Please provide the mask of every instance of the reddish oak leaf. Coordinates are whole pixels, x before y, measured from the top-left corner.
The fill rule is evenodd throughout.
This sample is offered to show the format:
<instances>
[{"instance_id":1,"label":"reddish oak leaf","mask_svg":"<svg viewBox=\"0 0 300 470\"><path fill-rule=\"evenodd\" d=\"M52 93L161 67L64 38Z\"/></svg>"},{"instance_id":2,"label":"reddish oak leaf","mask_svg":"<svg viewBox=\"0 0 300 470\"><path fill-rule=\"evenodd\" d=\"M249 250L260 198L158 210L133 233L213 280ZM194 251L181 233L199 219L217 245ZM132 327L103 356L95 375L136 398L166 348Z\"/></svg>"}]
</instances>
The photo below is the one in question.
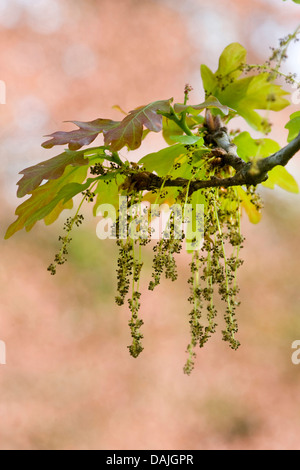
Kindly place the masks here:
<instances>
[{"instance_id":1,"label":"reddish oak leaf","mask_svg":"<svg viewBox=\"0 0 300 470\"><path fill-rule=\"evenodd\" d=\"M59 155L48 160L23 170L19 173L24 175L22 179L18 183L19 188L18 189L17 196L21 198L30 193L34 190L41 184L43 180L52 180L60 178L63 174L67 166L70 165L74 167L89 165L90 161L88 157L88 150L78 152L67 150ZM94 152L96 156L101 156L101 148L96 148ZM89 150L92 152L93 148Z\"/></svg>"},{"instance_id":2,"label":"reddish oak leaf","mask_svg":"<svg viewBox=\"0 0 300 470\"><path fill-rule=\"evenodd\" d=\"M143 128L146 127L149 131L158 132L162 129L162 115L157 112L163 112L168 113L170 110L170 104L172 99L168 100L163 100L154 102L147 105L139 107L129 112L129 113L122 121L122 122L108 130L104 131L105 144L110 146L113 151L117 151L126 145L132 150L138 148L141 144L143 136Z\"/></svg>"},{"instance_id":3,"label":"reddish oak leaf","mask_svg":"<svg viewBox=\"0 0 300 470\"><path fill-rule=\"evenodd\" d=\"M81 183L84 181L87 173L87 168L81 167L75 167L69 166L63 173L62 177L58 179L49 181L31 192L30 198L23 202L16 210L17 220L11 224L6 233L5 239L9 238L18 231L25 227L27 231L31 230L36 222L44 218L47 224L53 223L63 209L71 209L73 205L71 200L77 192L74 190L74 183ZM78 184L75 188L79 187L80 192L82 184Z\"/></svg>"},{"instance_id":4,"label":"reddish oak leaf","mask_svg":"<svg viewBox=\"0 0 300 470\"><path fill-rule=\"evenodd\" d=\"M119 122L108 119L102 119L100 118L90 122L68 121L73 123L79 127L79 130L76 130L68 132L56 132L46 137L53 137L47 141L42 144L43 147L49 149L56 145L64 145L68 144L70 150L78 150L83 146L88 145L93 142L100 133L105 132L119 125Z\"/></svg>"}]
</instances>

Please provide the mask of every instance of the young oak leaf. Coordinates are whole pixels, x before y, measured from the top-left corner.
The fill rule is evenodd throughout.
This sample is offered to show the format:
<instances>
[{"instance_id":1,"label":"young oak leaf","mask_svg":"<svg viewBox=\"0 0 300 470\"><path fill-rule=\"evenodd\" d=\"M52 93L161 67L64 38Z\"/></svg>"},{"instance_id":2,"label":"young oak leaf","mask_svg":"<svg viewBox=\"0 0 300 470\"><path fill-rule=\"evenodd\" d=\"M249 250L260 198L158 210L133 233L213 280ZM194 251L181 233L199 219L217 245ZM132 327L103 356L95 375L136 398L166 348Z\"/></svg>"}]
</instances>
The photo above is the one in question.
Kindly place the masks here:
<instances>
[{"instance_id":1,"label":"young oak leaf","mask_svg":"<svg viewBox=\"0 0 300 470\"><path fill-rule=\"evenodd\" d=\"M184 131L172 120L168 119L167 117L163 116L162 121L162 134L164 139L167 143L168 145L172 145L174 144L173 140L170 139L171 136L182 136Z\"/></svg>"},{"instance_id":2,"label":"young oak leaf","mask_svg":"<svg viewBox=\"0 0 300 470\"><path fill-rule=\"evenodd\" d=\"M198 114L205 109L210 108L216 108L222 111L225 115L229 115L229 108L226 106L222 105L218 99L214 96L209 96L204 102L198 105L187 105L176 103L174 106L174 111L178 113L180 113L184 111L194 115Z\"/></svg>"},{"instance_id":3,"label":"young oak leaf","mask_svg":"<svg viewBox=\"0 0 300 470\"><path fill-rule=\"evenodd\" d=\"M55 157L23 170L19 173L24 175L21 180L17 183L19 187L16 195L20 198L30 193L34 190L41 184L43 180L52 180L60 178L63 174L67 166L71 165L73 167L89 165L93 159L109 158L105 155L104 147L97 147L86 150L77 152L68 150Z\"/></svg>"},{"instance_id":4,"label":"young oak leaf","mask_svg":"<svg viewBox=\"0 0 300 470\"><path fill-rule=\"evenodd\" d=\"M77 175L77 181L71 182L67 184L60 189L55 197L47 204L39 209L30 217L28 219L26 223L26 227L33 225L36 221L44 219L45 224L48 225L54 222L57 218L60 213L59 208L61 204L64 206L78 194L82 193L92 186L94 188L95 184L99 181L105 181L113 177L110 175L101 175L97 177L93 178L89 178L83 183L81 183L82 179L85 179L86 172L82 175ZM119 174L115 171L115 175Z\"/></svg>"},{"instance_id":5,"label":"young oak leaf","mask_svg":"<svg viewBox=\"0 0 300 470\"><path fill-rule=\"evenodd\" d=\"M262 185L270 189L274 189L275 185L276 185L287 191L295 194L299 193L299 188L298 184L292 175L287 171L285 167L281 166L277 166L271 170L268 174L268 180L262 183Z\"/></svg>"},{"instance_id":6,"label":"young oak leaf","mask_svg":"<svg viewBox=\"0 0 300 470\"><path fill-rule=\"evenodd\" d=\"M258 75L239 79L245 62L246 55L246 51L242 46L237 43L233 43L224 50L220 58L219 67L215 74L205 65L201 65L201 74L206 96L213 95L224 105L235 110L241 116L246 120L246 122L256 130L266 132L269 126L265 121L255 110L268 110L277 111L281 110L290 104L283 96L290 94L283 90L280 85L275 85L271 82L269 73L262 73Z\"/></svg>"},{"instance_id":7,"label":"young oak leaf","mask_svg":"<svg viewBox=\"0 0 300 470\"><path fill-rule=\"evenodd\" d=\"M5 239L9 238L18 231L24 228L28 231L34 226L37 221L47 217L46 223L49 223L49 216L54 209L57 218L61 211L67 208L72 208L72 202L70 199L83 190L82 185L76 186L76 192L72 183L82 183L86 177L88 167L74 167L70 166L65 169L64 175L60 178L55 180L51 180L31 192L31 197L17 207L16 211L17 219L6 231ZM55 221L51 218L51 222Z\"/></svg>"},{"instance_id":8,"label":"young oak leaf","mask_svg":"<svg viewBox=\"0 0 300 470\"><path fill-rule=\"evenodd\" d=\"M290 142L296 138L300 131L300 111L297 111L290 116L290 121L286 124L285 128L289 130L288 141L289 142Z\"/></svg>"},{"instance_id":9,"label":"young oak leaf","mask_svg":"<svg viewBox=\"0 0 300 470\"><path fill-rule=\"evenodd\" d=\"M215 90L222 88L239 78L242 73L242 67L244 63L245 65L247 52L245 48L238 43L232 43L226 47L220 56L218 70L214 73L205 65L201 65L201 74L206 96L213 95Z\"/></svg>"},{"instance_id":10,"label":"young oak leaf","mask_svg":"<svg viewBox=\"0 0 300 470\"><path fill-rule=\"evenodd\" d=\"M96 188L93 191L97 198L93 210L93 215L97 217L97 212L100 205L105 204L111 204L117 212L119 208L119 200L120 192L119 188L126 178L123 174L122 176L117 170L113 176L108 174L103 176L99 181Z\"/></svg>"},{"instance_id":11,"label":"young oak leaf","mask_svg":"<svg viewBox=\"0 0 300 470\"><path fill-rule=\"evenodd\" d=\"M237 152L240 158L247 162L256 159L261 158L265 158L276 152L280 150L280 145L275 141L269 138L253 139L249 132L242 132L237 136L236 136L233 142L237 147Z\"/></svg>"},{"instance_id":12,"label":"young oak leaf","mask_svg":"<svg viewBox=\"0 0 300 470\"><path fill-rule=\"evenodd\" d=\"M228 45L224 50L221 55L219 59L219 65L218 69L215 74L217 79L226 80L229 82L236 79L241 75L243 68L242 66L246 63L246 59L247 53L246 49L240 44L236 42Z\"/></svg>"},{"instance_id":13,"label":"young oak leaf","mask_svg":"<svg viewBox=\"0 0 300 470\"><path fill-rule=\"evenodd\" d=\"M237 145L237 153L245 162L260 158L265 158L279 151L281 146L275 141L269 138L257 139L253 139L248 132L243 132L234 139L234 143ZM274 189L275 185L276 185L289 192L298 193L299 191L298 185L293 176L287 171L285 167L277 166L268 172L268 180L262 183L262 185L270 189Z\"/></svg>"},{"instance_id":14,"label":"young oak leaf","mask_svg":"<svg viewBox=\"0 0 300 470\"><path fill-rule=\"evenodd\" d=\"M168 145L173 145L174 141L174 137L179 136L183 136L184 131L172 120L167 118L168 117L163 116L162 123L162 135L164 139ZM204 120L204 116L196 115L190 115L186 117L186 122L189 128L192 129L198 126L203 124Z\"/></svg>"},{"instance_id":15,"label":"young oak leaf","mask_svg":"<svg viewBox=\"0 0 300 470\"><path fill-rule=\"evenodd\" d=\"M148 202L151 204L156 204L160 205L167 204L171 207L176 201L176 197L178 196L178 188L174 187L170 187L172 188L165 188L163 189L165 190L160 193L147 192L143 197L143 202Z\"/></svg>"},{"instance_id":16,"label":"young oak leaf","mask_svg":"<svg viewBox=\"0 0 300 470\"><path fill-rule=\"evenodd\" d=\"M245 192L243 188L239 187L237 187L237 191L240 199L241 200L241 204L247 214L249 219L251 223L256 224L260 222L262 215L261 213L255 206L251 201L251 199L249 195Z\"/></svg>"},{"instance_id":17,"label":"young oak leaf","mask_svg":"<svg viewBox=\"0 0 300 470\"><path fill-rule=\"evenodd\" d=\"M177 144L167 147L157 152L150 153L142 158L138 163L139 165L143 164L146 170L151 172L156 171L157 175L163 177L167 175L173 174L174 166L175 163L179 163L179 159L182 157L185 157L188 151L186 147L182 144Z\"/></svg>"},{"instance_id":18,"label":"young oak leaf","mask_svg":"<svg viewBox=\"0 0 300 470\"><path fill-rule=\"evenodd\" d=\"M137 149L141 144L143 136L143 128L146 127L149 131L158 132L162 130L162 116L159 112L169 113L170 109L172 99L158 101L148 104L149 105L139 107L129 112L129 114L116 126L104 132L104 140L106 145L110 145L110 148L114 151L118 151L126 145L132 150Z\"/></svg>"},{"instance_id":19,"label":"young oak leaf","mask_svg":"<svg viewBox=\"0 0 300 470\"><path fill-rule=\"evenodd\" d=\"M115 121L108 119L104 119L100 118L90 122L70 121L66 122L71 122L78 126L80 130L76 130L67 132L58 131L46 137L52 137L51 139L43 143L42 147L49 149L56 145L64 145L68 144L70 150L77 150L84 146L88 145L93 142L100 133L109 131L111 129L119 125L120 123L119 121Z\"/></svg>"},{"instance_id":20,"label":"young oak leaf","mask_svg":"<svg viewBox=\"0 0 300 470\"><path fill-rule=\"evenodd\" d=\"M193 145L197 143L199 144L199 143L203 144L203 142L204 142L202 137L195 135L192 136L188 135L177 135L173 136L174 135L170 136L170 141L179 143L186 145Z\"/></svg>"},{"instance_id":21,"label":"young oak leaf","mask_svg":"<svg viewBox=\"0 0 300 470\"><path fill-rule=\"evenodd\" d=\"M283 90L280 85L275 85L269 82L269 73L262 73L259 75L240 79L234 82L223 89L215 90L216 97L224 104L236 110L238 114L244 118L248 124L256 130L261 131L266 130L264 120L255 110L266 110L279 111L286 107L291 103L282 97L290 93Z\"/></svg>"}]
</instances>

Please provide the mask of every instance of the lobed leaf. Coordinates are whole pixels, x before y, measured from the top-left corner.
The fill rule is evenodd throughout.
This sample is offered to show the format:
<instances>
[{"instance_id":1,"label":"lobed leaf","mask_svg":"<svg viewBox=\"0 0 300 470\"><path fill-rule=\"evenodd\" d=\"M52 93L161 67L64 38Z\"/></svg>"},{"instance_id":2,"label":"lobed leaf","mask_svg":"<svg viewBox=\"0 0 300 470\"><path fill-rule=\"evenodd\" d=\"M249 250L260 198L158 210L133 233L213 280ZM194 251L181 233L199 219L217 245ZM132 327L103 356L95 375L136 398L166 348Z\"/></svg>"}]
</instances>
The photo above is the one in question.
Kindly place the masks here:
<instances>
[{"instance_id":1,"label":"lobed leaf","mask_svg":"<svg viewBox=\"0 0 300 470\"><path fill-rule=\"evenodd\" d=\"M173 145L174 142L172 141L170 137L173 136L181 136L183 135L183 131L174 121L163 116L162 119L162 134L164 139L168 145Z\"/></svg>"},{"instance_id":2,"label":"lobed leaf","mask_svg":"<svg viewBox=\"0 0 300 470\"><path fill-rule=\"evenodd\" d=\"M55 180L51 180L31 192L31 197L17 207L16 211L17 219L8 229L5 236L5 240L9 238L18 231L24 228L28 231L34 226L37 221L46 218L45 222L48 224L54 222L62 210L73 207L70 201L75 195L82 191L83 185L79 184L86 178L87 171L87 167L74 167L70 166L65 169L64 175L60 178Z\"/></svg>"},{"instance_id":3,"label":"lobed leaf","mask_svg":"<svg viewBox=\"0 0 300 470\"><path fill-rule=\"evenodd\" d=\"M206 100L206 101L198 105L187 105L176 103L174 106L174 111L178 113L180 113L184 111L189 113L192 114L196 115L198 114L205 109L210 108L216 108L222 111L225 115L229 115L229 108L226 106L222 105L218 99L214 96L209 96Z\"/></svg>"},{"instance_id":4,"label":"lobed leaf","mask_svg":"<svg viewBox=\"0 0 300 470\"><path fill-rule=\"evenodd\" d=\"M200 68L200 71L204 89L205 91L205 96L209 96L213 94L217 87L218 83L214 73L204 64L202 64Z\"/></svg>"},{"instance_id":5,"label":"lobed leaf","mask_svg":"<svg viewBox=\"0 0 300 470\"><path fill-rule=\"evenodd\" d=\"M46 226L50 225L55 222L58 218L62 211L67 209L69 210L73 208L73 200L69 200L69 201L65 203L61 200L52 211L51 213L44 217L44 222ZM33 223L31 228L29 225L26 225L26 231L28 231L36 224L34 223Z\"/></svg>"},{"instance_id":6,"label":"lobed leaf","mask_svg":"<svg viewBox=\"0 0 300 470\"><path fill-rule=\"evenodd\" d=\"M241 75L242 71L242 67L246 62L247 51L243 46L238 43L232 43L225 48L220 57L218 69L215 74L218 78L220 75L223 79L226 78L229 80L236 79Z\"/></svg>"},{"instance_id":7,"label":"lobed leaf","mask_svg":"<svg viewBox=\"0 0 300 470\"><path fill-rule=\"evenodd\" d=\"M261 213L251 201L250 197L241 187L237 187L237 191L240 199L241 200L241 204L247 214L249 219L251 223L256 224L260 222L262 216Z\"/></svg>"},{"instance_id":8,"label":"lobed leaf","mask_svg":"<svg viewBox=\"0 0 300 470\"><path fill-rule=\"evenodd\" d=\"M268 110L277 111L281 110L290 104L283 96L290 94L283 90L280 85L275 85L271 82L269 73L262 73L253 77L237 78L241 75L246 56L246 50L239 43L235 43L228 46L221 55L219 63L219 67L215 74L207 67L203 65L201 67L201 75L206 96L213 95L223 105L233 109L246 120L246 122L256 130L264 132L268 131L268 123L254 110Z\"/></svg>"},{"instance_id":9,"label":"lobed leaf","mask_svg":"<svg viewBox=\"0 0 300 470\"><path fill-rule=\"evenodd\" d=\"M248 124L256 130L261 131L265 131L265 120L254 110L270 110L277 111L281 110L290 104L288 100L287 100L282 97L290 93L283 90L279 85L275 85L269 82L269 73L262 73L261 75L241 79L233 83L221 91L217 92L217 96L222 103L236 110L238 114L244 118Z\"/></svg>"},{"instance_id":10,"label":"lobed leaf","mask_svg":"<svg viewBox=\"0 0 300 470\"><path fill-rule=\"evenodd\" d=\"M215 90L218 88L220 89L237 80L242 73L243 67L246 61L247 50L238 43L232 43L225 48L219 59L219 65L215 74L205 65L201 65L201 74L205 91L206 91L206 96L213 95Z\"/></svg>"},{"instance_id":11,"label":"lobed leaf","mask_svg":"<svg viewBox=\"0 0 300 470\"><path fill-rule=\"evenodd\" d=\"M100 118L90 122L70 121L66 122L71 122L78 126L80 130L76 130L68 132L55 132L47 137L53 137L41 145L45 148L49 149L56 145L64 145L68 144L70 150L77 150L86 145L88 145L93 142L100 133L105 132L119 125L119 121L113 121L109 119L102 119Z\"/></svg>"},{"instance_id":12,"label":"lobed leaf","mask_svg":"<svg viewBox=\"0 0 300 470\"><path fill-rule=\"evenodd\" d=\"M115 127L105 132L104 139L106 145L110 145L110 148L114 151L119 150L126 145L132 150L137 149L141 144L143 136L143 128L146 127L149 131L158 132L162 129L162 115L157 112L169 112L172 99L168 100L157 101L144 106L142 106L130 111L128 115Z\"/></svg>"},{"instance_id":13,"label":"lobed leaf","mask_svg":"<svg viewBox=\"0 0 300 470\"><path fill-rule=\"evenodd\" d=\"M268 174L268 181L261 183L265 186L273 190L275 185L277 185L283 189L289 192L294 193L299 193L299 188L298 184L292 175L287 171L285 167L281 166L277 166L271 170Z\"/></svg>"},{"instance_id":14,"label":"lobed leaf","mask_svg":"<svg viewBox=\"0 0 300 470\"><path fill-rule=\"evenodd\" d=\"M297 137L300 131L300 111L297 111L290 116L290 121L286 124L285 128L289 130L288 141L289 142L290 142L295 138Z\"/></svg>"},{"instance_id":15,"label":"lobed leaf","mask_svg":"<svg viewBox=\"0 0 300 470\"><path fill-rule=\"evenodd\" d=\"M107 158L104 152L104 147L96 147L96 148L78 152L67 150L61 154L48 160L23 170L19 173L24 175L22 179L17 183L19 187L16 195L20 198L30 193L34 190L41 184L43 180L52 180L60 178L63 174L67 166L71 165L73 167L90 165L90 157L93 156Z\"/></svg>"},{"instance_id":16,"label":"lobed leaf","mask_svg":"<svg viewBox=\"0 0 300 470\"><path fill-rule=\"evenodd\" d=\"M174 141L174 137L179 136L183 136L184 131L172 120L167 118L168 117L163 116L162 123L162 134L164 139L168 145L173 145ZM187 115L186 118L186 122L189 128L192 129L198 126L203 124L204 121L204 117L199 115Z\"/></svg>"},{"instance_id":17,"label":"lobed leaf","mask_svg":"<svg viewBox=\"0 0 300 470\"><path fill-rule=\"evenodd\" d=\"M150 153L141 159L138 163L143 164L146 170L151 172L156 171L157 175L163 177L170 174L172 172L174 164L179 161L181 157L185 157L188 151L183 144L175 144L175 145L165 148L157 152Z\"/></svg>"},{"instance_id":18,"label":"lobed leaf","mask_svg":"<svg viewBox=\"0 0 300 470\"><path fill-rule=\"evenodd\" d=\"M175 202L178 195L178 188L174 187L163 188L165 189L161 192L155 193L151 192L147 192L143 197L143 202L148 202L151 204L155 204L155 203L159 205L167 204L171 207Z\"/></svg>"},{"instance_id":19,"label":"lobed leaf","mask_svg":"<svg viewBox=\"0 0 300 470\"><path fill-rule=\"evenodd\" d=\"M170 138L171 141L180 143L186 145L193 145L193 144L201 142L203 145L203 141L204 142L202 137L196 135L192 136L188 135L171 135Z\"/></svg>"},{"instance_id":20,"label":"lobed leaf","mask_svg":"<svg viewBox=\"0 0 300 470\"><path fill-rule=\"evenodd\" d=\"M240 158L247 162L259 158L263 158L267 157L276 152L280 150L280 145L275 141L269 138L255 139L251 137L250 133L246 132L242 132L234 139L234 143L237 147L237 152Z\"/></svg>"},{"instance_id":21,"label":"lobed leaf","mask_svg":"<svg viewBox=\"0 0 300 470\"><path fill-rule=\"evenodd\" d=\"M101 204L110 204L114 206L117 211L119 208L119 196L121 192L119 188L126 178L124 175L120 175L117 171L114 178L112 175L105 175L105 177L100 179L98 185L93 191L97 197L96 202L94 206L93 211L95 217L98 209Z\"/></svg>"},{"instance_id":22,"label":"lobed leaf","mask_svg":"<svg viewBox=\"0 0 300 470\"><path fill-rule=\"evenodd\" d=\"M234 142L237 146L237 154L246 162L253 160L255 158L265 158L279 151L281 146L275 141L269 138L259 139L253 139L248 132L243 132L234 139ZM295 193L299 192L298 184L290 173L286 169L285 167L277 166L271 170L268 174L269 177L267 181L262 183L266 187L273 189L277 185L283 189L290 192Z\"/></svg>"}]
</instances>

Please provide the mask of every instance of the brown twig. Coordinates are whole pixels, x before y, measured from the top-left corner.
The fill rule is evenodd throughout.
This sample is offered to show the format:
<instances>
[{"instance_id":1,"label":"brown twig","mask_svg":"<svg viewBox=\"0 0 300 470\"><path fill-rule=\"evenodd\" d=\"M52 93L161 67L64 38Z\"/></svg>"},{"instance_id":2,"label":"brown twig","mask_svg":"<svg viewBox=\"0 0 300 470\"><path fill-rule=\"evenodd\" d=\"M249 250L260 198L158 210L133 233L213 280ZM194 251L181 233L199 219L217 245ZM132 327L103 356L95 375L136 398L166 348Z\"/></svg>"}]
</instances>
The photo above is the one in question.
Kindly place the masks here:
<instances>
[{"instance_id":1,"label":"brown twig","mask_svg":"<svg viewBox=\"0 0 300 470\"><path fill-rule=\"evenodd\" d=\"M222 166L227 165L231 166L236 172L232 177L224 178L213 177L208 180L195 180L190 182L186 178L165 179L147 171L143 171L130 176L130 185L139 190L150 190L160 189L164 184L164 187L187 187L189 184L189 195L202 188L221 187L240 186L244 185L249 186L256 186L268 179L268 172L278 165L285 167L290 160L300 149L300 134L291 142L286 146L267 158L257 160L253 163L242 160L237 153L237 147L232 142L228 133L228 129L224 127L219 116L213 117L209 111L207 111L205 125L207 132L205 138L206 144L212 144L214 148L212 152L219 148L218 156Z\"/></svg>"}]
</instances>

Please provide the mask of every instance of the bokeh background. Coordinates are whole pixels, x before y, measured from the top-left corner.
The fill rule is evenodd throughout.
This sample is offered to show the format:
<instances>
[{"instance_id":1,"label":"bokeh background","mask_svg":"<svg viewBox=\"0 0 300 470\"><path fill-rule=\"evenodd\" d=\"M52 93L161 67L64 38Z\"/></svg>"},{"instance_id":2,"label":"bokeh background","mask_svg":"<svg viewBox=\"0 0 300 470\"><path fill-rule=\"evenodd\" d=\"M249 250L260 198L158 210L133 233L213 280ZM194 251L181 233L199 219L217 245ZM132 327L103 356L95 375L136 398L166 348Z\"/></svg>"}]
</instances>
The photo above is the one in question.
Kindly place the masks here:
<instances>
[{"instance_id":1,"label":"bokeh background","mask_svg":"<svg viewBox=\"0 0 300 470\"><path fill-rule=\"evenodd\" d=\"M173 96L181 102L185 83L190 83L194 89L190 99L196 103L203 99L199 70L200 62L216 69L219 55L227 44L237 40L249 50L249 62L264 61L279 38L294 30L300 19L300 7L289 0L183 0L0 0L0 78L7 84L7 105L0 105L0 193L1 197L0 338L7 344L7 366L0 366L0 449L111 449L300 449L300 367L291 363L292 342L300 338L300 248L299 237L300 223L299 196L286 194L279 189L262 191L265 207L261 223L253 227L244 216L243 230L247 239L243 253L245 264L240 270L241 306L238 313L242 346L238 352L232 352L222 340L220 332L199 352L194 373L188 378L182 372L189 335L188 320L188 256L179 256L180 277L175 285L165 282L153 293L148 292L147 286L151 273L151 251L146 252L142 309L145 351L136 361L129 356L128 310L114 307L116 252L113 242L102 242L96 238L96 223L87 210L85 226L75 233L68 263L52 278L46 270L55 253L66 213L50 228L39 223L30 234L20 232L7 242L2 238L18 203L16 192L17 173L26 167L55 155L56 150L42 150L43 135L72 127L63 120L90 120L100 117L120 118L120 113L111 106L117 104L127 111L139 105ZM272 117L273 135L283 146L288 135L284 127L289 115L300 107L294 106ZM300 48L296 45L291 48L286 70L300 74ZM153 134L135 154L136 159L161 145L160 137ZM299 157L287 167L300 182Z\"/></svg>"}]
</instances>

